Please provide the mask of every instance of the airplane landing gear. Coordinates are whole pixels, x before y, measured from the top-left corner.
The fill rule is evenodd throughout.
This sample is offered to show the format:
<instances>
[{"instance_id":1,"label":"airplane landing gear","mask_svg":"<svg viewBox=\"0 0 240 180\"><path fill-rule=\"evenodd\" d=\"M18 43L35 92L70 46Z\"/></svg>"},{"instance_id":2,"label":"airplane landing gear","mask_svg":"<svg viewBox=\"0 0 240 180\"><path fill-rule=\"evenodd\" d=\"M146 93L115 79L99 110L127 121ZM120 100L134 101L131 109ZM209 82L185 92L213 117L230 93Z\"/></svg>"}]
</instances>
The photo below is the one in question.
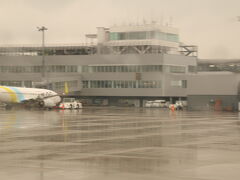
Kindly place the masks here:
<instances>
[{"instance_id":1,"label":"airplane landing gear","mask_svg":"<svg viewBox=\"0 0 240 180\"><path fill-rule=\"evenodd\" d=\"M10 105L6 105L5 108L7 110L11 110L13 107Z\"/></svg>"}]
</instances>

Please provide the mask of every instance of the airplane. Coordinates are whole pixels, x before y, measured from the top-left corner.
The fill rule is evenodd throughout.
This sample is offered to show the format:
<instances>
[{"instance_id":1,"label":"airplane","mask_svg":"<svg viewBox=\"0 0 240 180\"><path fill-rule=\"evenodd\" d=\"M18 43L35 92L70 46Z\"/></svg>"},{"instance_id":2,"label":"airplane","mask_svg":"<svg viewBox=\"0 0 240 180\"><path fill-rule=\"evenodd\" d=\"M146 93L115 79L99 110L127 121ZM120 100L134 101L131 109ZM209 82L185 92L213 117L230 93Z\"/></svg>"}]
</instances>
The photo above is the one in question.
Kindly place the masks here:
<instances>
[{"instance_id":1,"label":"airplane","mask_svg":"<svg viewBox=\"0 0 240 180\"><path fill-rule=\"evenodd\" d=\"M56 92L49 90L46 89L32 88L18 87L8 86L0 86L0 102L5 103L9 109L13 106L16 105L21 104L25 106L26 107L31 107L48 108L52 108L56 106L61 102L61 98Z\"/></svg>"}]
</instances>

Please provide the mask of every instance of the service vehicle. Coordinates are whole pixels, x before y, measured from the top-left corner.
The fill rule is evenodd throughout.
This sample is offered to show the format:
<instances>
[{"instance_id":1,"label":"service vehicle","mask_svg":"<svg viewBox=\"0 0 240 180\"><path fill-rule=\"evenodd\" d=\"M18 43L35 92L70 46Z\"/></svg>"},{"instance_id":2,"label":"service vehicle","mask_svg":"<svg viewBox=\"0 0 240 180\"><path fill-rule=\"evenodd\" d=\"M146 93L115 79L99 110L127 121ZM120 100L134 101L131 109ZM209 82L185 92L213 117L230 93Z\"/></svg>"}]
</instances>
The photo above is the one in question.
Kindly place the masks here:
<instances>
[{"instance_id":1,"label":"service vehicle","mask_svg":"<svg viewBox=\"0 0 240 180\"><path fill-rule=\"evenodd\" d=\"M169 104L170 103L165 100L155 100L153 101L146 101L145 106L146 107L150 107L153 108L151 107L160 108L167 108Z\"/></svg>"},{"instance_id":2,"label":"service vehicle","mask_svg":"<svg viewBox=\"0 0 240 180\"><path fill-rule=\"evenodd\" d=\"M176 103L175 104L171 104L169 105L169 109L170 109L173 110L171 109L178 110L183 110L184 106L182 102L180 101L176 101Z\"/></svg>"},{"instance_id":3,"label":"service vehicle","mask_svg":"<svg viewBox=\"0 0 240 180\"><path fill-rule=\"evenodd\" d=\"M153 101L153 107L158 107L163 108L168 107L167 102L164 100L157 100Z\"/></svg>"},{"instance_id":4,"label":"service vehicle","mask_svg":"<svg viewBox=\"0 0 240 180\"><path fill-rule=\"evenodd\" d=\"M63 98L61 103L59 104L58 108L63 109L81 109L82 107L82 103L78 101L74 98Z\"/></svg>"},{"instance_id":5,"label":"service vehicle","mask_svg":"<svg viewBox=\"0 0 240 180\"><path fill-rule=\"evenodd\" d=\"M153 106L152 103L153 105L153 101L148 101L145 103L145 107L149 107L148 108Z\"/></svg>"}]
</instances>

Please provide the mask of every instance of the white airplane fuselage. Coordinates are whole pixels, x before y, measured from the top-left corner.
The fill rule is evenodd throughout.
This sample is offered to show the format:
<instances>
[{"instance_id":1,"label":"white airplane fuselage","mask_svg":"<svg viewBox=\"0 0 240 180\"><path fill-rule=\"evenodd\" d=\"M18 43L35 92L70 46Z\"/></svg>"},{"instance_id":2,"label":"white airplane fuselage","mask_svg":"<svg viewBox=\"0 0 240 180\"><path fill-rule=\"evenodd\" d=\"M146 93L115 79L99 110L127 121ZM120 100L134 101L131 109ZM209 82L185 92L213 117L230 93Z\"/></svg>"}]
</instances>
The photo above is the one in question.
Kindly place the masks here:
<instances>
[{"instance_id":1,"label":"white airplane fuselage","mask_svg":"<svg viewBox=\"0 0 240 180\"><path fill-rule=\"evenodd\" d=\"M0 102L2 102L8 104L14 104L26 102L32 100L30 101L35 101L37 100L42 102L44 107L53 107L57 105L61 101L61 97L55 92L50 90L45 89L31 88L18 87L6 86L0 86Z\"/></svg>"}]
</instances>

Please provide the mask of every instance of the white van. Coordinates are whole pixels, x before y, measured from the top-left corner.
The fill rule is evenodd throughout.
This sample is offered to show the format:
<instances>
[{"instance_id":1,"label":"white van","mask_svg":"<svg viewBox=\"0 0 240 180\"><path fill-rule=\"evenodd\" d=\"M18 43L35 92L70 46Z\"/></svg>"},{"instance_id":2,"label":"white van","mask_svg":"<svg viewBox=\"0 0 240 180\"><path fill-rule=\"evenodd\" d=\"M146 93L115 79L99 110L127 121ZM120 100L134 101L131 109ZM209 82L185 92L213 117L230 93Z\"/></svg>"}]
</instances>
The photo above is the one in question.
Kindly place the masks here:
<instances>
[{"instance_id":1,"label":"white van","mask_svg":"<svg viewBox=\"0 0 240 180\"><path fill-rule=\"evenodd\" d=\"M148 101L145 103L145 107L149 107L162 108L168 107L169 102L167 102L164 100L156 100L152 101Z\"/></svg>"},{"instance_id":2,"label":"white van","mask_svg":"<svg viewBox=\"0 0 240 180\"><path fill-rule=\"evenodd\" d=\"M153 101L148 101L145 103L145 107L149 107L147 108L152 107L153 107Z\"/></svg>"},{"instance_id":3,"label":"white van","mask_svg":"<svg viewBox=\"0 0 240 180\"><path fill-rule=\"evenodd\" d=\"M166 107L166 101L164 100L157 100L153 101L153 107L158 107L162 108Z\"/></svg>"}]
</instances>

